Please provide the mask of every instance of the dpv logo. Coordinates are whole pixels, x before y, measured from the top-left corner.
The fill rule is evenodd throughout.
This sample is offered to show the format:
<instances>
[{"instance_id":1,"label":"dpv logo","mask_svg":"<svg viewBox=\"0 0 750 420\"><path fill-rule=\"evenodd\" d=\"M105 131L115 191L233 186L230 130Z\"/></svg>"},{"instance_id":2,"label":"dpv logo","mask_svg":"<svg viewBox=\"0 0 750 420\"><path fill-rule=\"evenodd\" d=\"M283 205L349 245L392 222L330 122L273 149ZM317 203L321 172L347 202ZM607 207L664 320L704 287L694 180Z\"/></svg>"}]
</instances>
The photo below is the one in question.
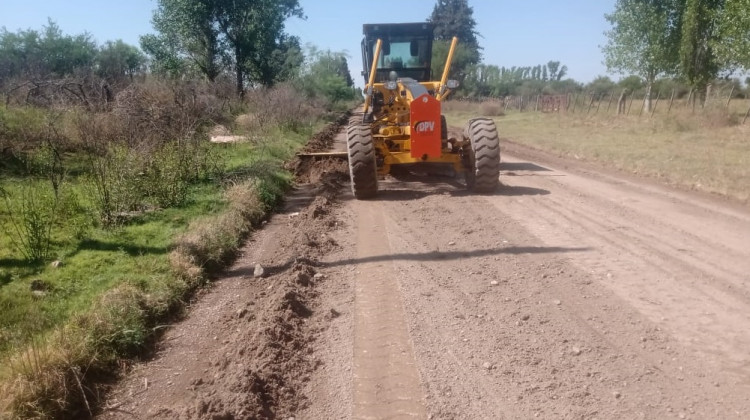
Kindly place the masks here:
<instances>
[{"instance_id":1,"label":"dpv logo","mask_svg":"<svg viewBox=\"0 0 750 420\"><path fill-rule=\"evenodd\" d=\"M435 126L435 121L423 121L421 122L417 122L414 127L415 132L420 133L430 133L434 132Z\"/></svg>"}]
</instances>

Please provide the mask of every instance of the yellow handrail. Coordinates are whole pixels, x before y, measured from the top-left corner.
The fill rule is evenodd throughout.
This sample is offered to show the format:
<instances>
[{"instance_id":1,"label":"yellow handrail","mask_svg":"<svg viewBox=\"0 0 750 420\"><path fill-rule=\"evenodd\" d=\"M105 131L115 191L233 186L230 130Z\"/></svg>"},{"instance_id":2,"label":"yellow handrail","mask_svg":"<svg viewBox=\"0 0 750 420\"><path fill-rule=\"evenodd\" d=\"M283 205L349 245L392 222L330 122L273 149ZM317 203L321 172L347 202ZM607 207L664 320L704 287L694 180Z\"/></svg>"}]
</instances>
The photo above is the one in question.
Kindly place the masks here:
<instances>
[{"instance_id":1,"label":"yellow handrail","mask_svg":"<svg viewBox=\"0 0 750 420\"><path fill-rule=\"evenodd\" d=\"M377 65L382 45L382 40L378 39L375 46L375 50L368 83L365 87L366 97L364 107L364 113L366 114L370 105L372 96L372 88L374 84L377 69Z\"/></svg>"},{"instance_id":2,"label":"yellow handrail","mask_svg":"<svg viewBox=\"0 0 750 420\"><path fill-rule=\"evenodd\" d=\"M439 89L439 93L436 98L437 100L441 99L444 93L447 80L450 70L453 57L458 40L458 37L453 37L447 59L443 74L440 82Z\"/></svg>"}]
</instances>

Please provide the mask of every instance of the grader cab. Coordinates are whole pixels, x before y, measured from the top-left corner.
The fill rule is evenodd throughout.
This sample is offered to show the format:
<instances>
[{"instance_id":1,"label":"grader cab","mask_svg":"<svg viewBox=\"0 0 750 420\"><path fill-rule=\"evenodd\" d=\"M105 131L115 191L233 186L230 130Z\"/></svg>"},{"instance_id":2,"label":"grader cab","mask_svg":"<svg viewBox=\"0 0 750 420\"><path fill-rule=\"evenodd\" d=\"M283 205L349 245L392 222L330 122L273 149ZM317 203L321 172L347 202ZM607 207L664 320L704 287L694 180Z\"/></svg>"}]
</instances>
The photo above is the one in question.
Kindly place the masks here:
<instances>
[{"instance_id":1,"label":"grader cab","mask_svg":"<svg viewBox=\"0 0 750 420\"><path fill-rule=\"evenodd\" d=\"M476 118L469 121L461 138L449 138L445 117L441 114L441 104L458 85L457 81L448 79L452 60L457 44L457 38L453 38L441 79L434 80L431 73L433 26L429 23L402 23L398 24L365 24L363 28L362 55L365 80L365 102L362 117L350 124L347 130L347 148L352 190L357 200L376 197L378 189L378 178L391 173L397 168L412 169L422 166L444 166L464 175L468 189L481 193L493 192L498 185L500 153L498 134L494 122L486 118Z\"/></svg>"}]
</instances>

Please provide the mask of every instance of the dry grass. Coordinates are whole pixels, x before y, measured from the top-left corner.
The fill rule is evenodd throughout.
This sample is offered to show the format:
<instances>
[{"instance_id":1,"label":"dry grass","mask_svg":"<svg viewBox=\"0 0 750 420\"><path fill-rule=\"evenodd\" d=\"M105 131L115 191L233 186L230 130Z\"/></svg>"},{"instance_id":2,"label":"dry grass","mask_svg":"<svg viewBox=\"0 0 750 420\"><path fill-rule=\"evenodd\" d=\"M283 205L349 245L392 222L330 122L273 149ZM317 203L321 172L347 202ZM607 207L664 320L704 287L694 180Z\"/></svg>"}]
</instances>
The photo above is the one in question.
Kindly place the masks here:
<instances>
[{"instance_id":1,"label":"dry grass","mask_svg":"<svg viewBox=\"0 0 750 420\"><path fill-rule=\"evenodd\" d=\"M571 114L512 113L496 120L501 136L522 144L578 159L596 162L628 172L657 178L672 185L723 195L745 203L750 200L750 122L741 125L743 114L729 113L720 108L692 112L684 108L674 108L668 116L664 109L653 117L632 115L628 116ZM461 126L475 114L463 111L447 113L449 124ZM747 109L748 101L734 101L732 106L739 110Z\"/></svg>"}]
</instances>

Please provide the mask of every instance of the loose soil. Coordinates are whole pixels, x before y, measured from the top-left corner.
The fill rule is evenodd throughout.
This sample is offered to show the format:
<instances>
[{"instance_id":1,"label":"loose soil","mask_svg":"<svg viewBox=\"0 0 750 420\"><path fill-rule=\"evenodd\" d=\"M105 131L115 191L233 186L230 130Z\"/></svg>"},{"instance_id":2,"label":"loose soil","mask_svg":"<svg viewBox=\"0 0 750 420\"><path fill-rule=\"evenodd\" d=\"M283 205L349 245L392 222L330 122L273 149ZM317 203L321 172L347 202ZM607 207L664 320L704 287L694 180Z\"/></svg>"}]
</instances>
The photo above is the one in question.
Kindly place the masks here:
<instances>
[{"instance_id":1,"label":"loose soil","mask_svg":"<svg viewBox=\"0 0 750 420\"><path fill-rule=\"evenodd\" d=\"M100 419L162 418L199 419L272 418L282 419L411 418L456 419L571 418L600 419L624 418L741 419L750 415L750 210L722 199L668 188L650 181L581 164L503 141L502 186L495 195L467 194L459 179L415 174L382 180L377 200L355 201L349 189L346 162L328 158L298 162L300 183L287 201L287 207L251 237L237 263L193 304L184 320L169 327L152 358L134 366L112 391ZM320 148L341 150L341 135L322 142ZM255 276L257 263L263 268L263 276Z\"/></svg>"}]
</instances>

